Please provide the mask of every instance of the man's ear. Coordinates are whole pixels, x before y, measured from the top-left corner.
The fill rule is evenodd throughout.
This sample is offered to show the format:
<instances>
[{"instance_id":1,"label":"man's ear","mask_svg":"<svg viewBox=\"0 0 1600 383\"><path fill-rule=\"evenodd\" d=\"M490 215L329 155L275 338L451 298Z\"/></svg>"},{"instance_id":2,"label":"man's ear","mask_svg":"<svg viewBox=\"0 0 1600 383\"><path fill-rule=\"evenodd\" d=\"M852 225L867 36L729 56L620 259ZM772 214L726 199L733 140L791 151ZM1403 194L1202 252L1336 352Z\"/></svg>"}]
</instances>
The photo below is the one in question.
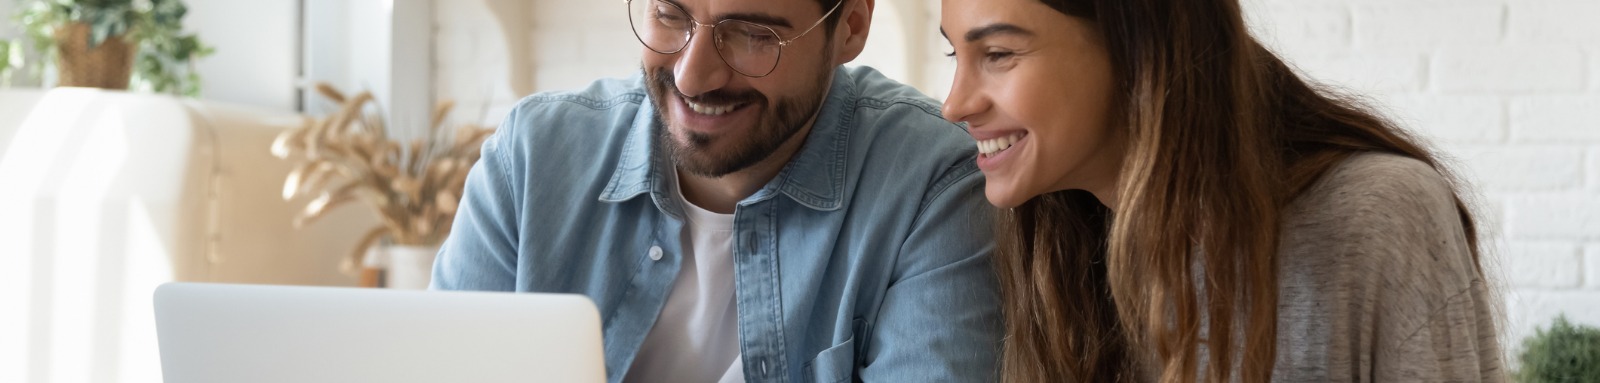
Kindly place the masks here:
<instances>
[{"instance_id":1,"label":"man's ear","mask_svg":"<svg viewBox=\"0 0 1600 383\"><path fill-rule=\"evenodd\" d=\"M857 58L864 49L869 33L873 14L875 7L875 0L840 0L847 2L839 11L844 13L835 32L835 66L845 64Z\"/></svg>"}]
</instances>

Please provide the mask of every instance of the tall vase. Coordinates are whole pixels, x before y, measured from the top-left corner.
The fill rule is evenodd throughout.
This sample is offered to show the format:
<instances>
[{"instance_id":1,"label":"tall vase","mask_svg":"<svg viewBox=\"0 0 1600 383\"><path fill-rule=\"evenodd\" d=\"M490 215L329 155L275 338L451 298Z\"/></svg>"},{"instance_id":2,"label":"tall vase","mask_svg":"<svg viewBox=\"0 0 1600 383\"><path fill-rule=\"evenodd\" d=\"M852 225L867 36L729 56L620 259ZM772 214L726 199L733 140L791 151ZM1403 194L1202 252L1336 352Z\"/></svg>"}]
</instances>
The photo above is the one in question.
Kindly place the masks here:
<instances>
[{"instance_id":1,"label":"tall vase","mask_svg":"<svg viewBox=\"0 0 1600 383\"><path fill-rule=\"evenodd\" d=\"M60 27L56 32L56 39L59 49L59 85L66 87L87 87L122 90L128 88L138 46L126 40L125 35L111 36L97 46L89 47L90 25L80 22L73 22Z\"/></svg>"},{"instance_id":2,"label":"tall vase","mask_svg":"<svg viewBox=\"0 0 1600 383\"><path fill-rule=\"evenodd\" d=\"M440 249L440 245L398 245L393 244L376 247L368 256L367 265L384 270L383 287L396 289L419 290L427 289L431 281L432 269L436 255Z\"/></svg>"}]
</instances>

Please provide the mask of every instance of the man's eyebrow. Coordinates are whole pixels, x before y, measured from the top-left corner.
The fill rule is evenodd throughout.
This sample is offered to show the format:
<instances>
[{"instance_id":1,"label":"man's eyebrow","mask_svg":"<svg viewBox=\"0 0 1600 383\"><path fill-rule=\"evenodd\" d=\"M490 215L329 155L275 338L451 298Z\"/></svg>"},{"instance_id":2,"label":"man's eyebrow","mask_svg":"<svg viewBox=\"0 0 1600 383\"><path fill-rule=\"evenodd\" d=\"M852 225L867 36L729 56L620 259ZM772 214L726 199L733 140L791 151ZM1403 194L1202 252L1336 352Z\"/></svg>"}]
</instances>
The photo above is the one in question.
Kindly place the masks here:
<instances>
[{"instance_id":1,"label":"man's eyebrow","mask_svg":"<svg viewBox=\"0 0 1600 383\"><path fill-rule=\"evenodd\" d=\"M720 15L708 23L713 24L722 20L730 19L760 24L771 27L779 27L787 29L793 29L792 25L787 19L772 15L763 13L731 13ZM683 9L686 13L693 14L692 10L675 0L660 0L668 3ZM638 1L646 1L644 0L635 0Z\"/></svg>"},{"instance_id":2,"label":"man's eyebrow","mask_svg":"<svg viewBox=\"0 0 1600 383\"><path fill-rule=\"evenodd\" d=\"M1011 24L1001 23L997 23L970 30L965 34L964 38L966 42L973 42L995 35L1001 35L1008 34L1012 35L1033 36L1034 33L1024 28ZM949 35L946 35L947 40ZM943 32L941 27L941 34Z\"/></svg>"},{"instance_id":3,"label":"man's eyebrow","mask_svg":"<svg viewBox=\"0 0 1600 383\"><path fill-rule=\"evenodd\" d=\"M728 19L736 20L760 24L772 27L779 27L787 29L793 29L792 24L786 19L769 14L759 13L731 13L722 15L717 21Z\"/></svg>"}]
</instances>

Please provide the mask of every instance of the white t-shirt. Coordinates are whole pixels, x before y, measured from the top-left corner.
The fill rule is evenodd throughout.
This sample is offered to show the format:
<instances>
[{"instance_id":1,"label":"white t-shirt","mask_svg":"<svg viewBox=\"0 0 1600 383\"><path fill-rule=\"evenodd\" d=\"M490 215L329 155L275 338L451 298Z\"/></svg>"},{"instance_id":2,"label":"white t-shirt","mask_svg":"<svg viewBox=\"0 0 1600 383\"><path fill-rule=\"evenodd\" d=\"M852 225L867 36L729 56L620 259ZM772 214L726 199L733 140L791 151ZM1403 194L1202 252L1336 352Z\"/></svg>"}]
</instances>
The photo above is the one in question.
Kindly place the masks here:
<instances>
[{"instance_id":1,"label":"white t-shirt","mask_svg":"<svg viewBox=\"0 0 1600 383\"><path fill-rule=\"evenodd\" d=\"M643 342L636 358L626 375L624 382L743 382L744 378L740 356L737 311L733 273L733 231L734 215L714 213L687 202L680 191L675 194L684 209L687 220L683 236L683 264L658 319Z\"/></svg>"}]
</instances>

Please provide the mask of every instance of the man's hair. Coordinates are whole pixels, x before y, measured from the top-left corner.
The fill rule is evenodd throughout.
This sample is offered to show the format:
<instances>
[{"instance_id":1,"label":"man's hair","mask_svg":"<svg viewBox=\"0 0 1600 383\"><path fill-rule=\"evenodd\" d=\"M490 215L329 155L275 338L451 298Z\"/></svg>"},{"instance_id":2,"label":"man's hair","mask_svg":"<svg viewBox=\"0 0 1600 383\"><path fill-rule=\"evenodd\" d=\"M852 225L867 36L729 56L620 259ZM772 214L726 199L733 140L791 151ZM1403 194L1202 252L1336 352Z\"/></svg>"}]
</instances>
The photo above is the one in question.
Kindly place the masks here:
<instances>
[{"instance_id":1,"label":"man's hair","mask_svg":"<svg viewBox=\"0 0 1600 383\"><path fill-rule=\"evenodd\" d=\"M843 14L846 13L843 9L828 16L823 26L826 30L827 36L832 36L834 28L836 27ZM821 8L821 12L826 12L831 9L839 3L847 0L816 0Z\"/></svg>"}]
</instances>

